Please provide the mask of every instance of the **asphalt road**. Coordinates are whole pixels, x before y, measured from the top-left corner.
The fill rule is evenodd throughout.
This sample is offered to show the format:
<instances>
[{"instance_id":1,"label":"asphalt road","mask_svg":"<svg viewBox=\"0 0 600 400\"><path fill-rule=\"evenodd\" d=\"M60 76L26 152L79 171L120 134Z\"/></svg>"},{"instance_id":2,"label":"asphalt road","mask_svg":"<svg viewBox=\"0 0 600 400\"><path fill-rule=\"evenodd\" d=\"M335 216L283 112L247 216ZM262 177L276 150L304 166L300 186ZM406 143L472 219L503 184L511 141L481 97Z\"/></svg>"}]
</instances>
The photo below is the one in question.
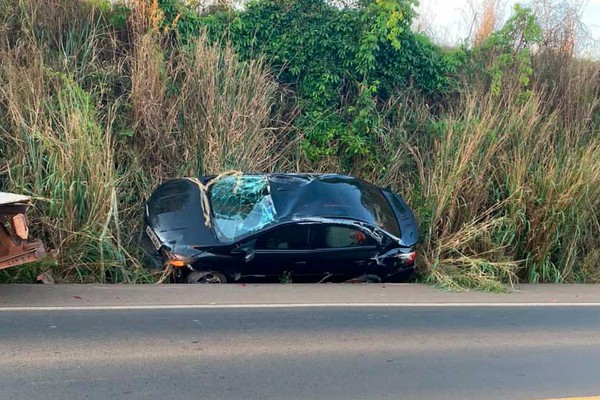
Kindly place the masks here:
<instances>
[{"instance_id":1,"label":"asphalt road","mask_svg":"<svg viewBox=\"0 0 600 400\"><path fill-rule=\"evenodd\" d=\"M348 307L149 309L61 310L0 310L0 399L22 399L344 399L532 399L600 395L600 306L448 306Z\"/></svg>"}]
</instances>

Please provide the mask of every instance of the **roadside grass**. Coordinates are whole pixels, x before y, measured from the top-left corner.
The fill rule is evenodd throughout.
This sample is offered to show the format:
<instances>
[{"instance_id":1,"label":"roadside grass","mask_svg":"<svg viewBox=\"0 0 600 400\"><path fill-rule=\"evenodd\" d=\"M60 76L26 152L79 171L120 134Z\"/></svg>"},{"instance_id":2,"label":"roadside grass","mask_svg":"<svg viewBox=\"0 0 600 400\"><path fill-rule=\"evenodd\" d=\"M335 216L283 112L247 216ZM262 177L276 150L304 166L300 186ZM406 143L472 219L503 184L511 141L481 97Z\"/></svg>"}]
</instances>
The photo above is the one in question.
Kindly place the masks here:
<instances>
[{"instance_id":1,"label":"roadside grass","mask_svg":"<svg viewBox=\"0 0 600 400\"><path fill-rule=\"evenodd\" d=\"M118 251L120 244L115 205L115 176L113 166L111 138L105 130L110 128L110 121L102 121L97 112L92 94L82 88L80 83L87 73L87 64L92 62L96 38L101 35L92 14L82 29L87 30L88 38L77 44L72 43L75 37L68 32L60 34L54 47L45 52L43 43L37 42L36 29L29 31L31 35L24 40L6 44L0 51L0 57L3 61L0 67L0 98L5 112L1 129L4 148L4 158L8 165L8 178L12 189L34 196L38 209L34 221L42 238L58 250L58 264L78 266L63 272L79 276L93 274L98 281L104 281L103 270L107 268L125 268L125 256ZM33 15L24 14L20 19L32 25ZM98 268L86 268L94 263ZM54 62L55 68L49 68Z\"/></svg>"},{"instance_id":2,"label":"roadside grass","mask_svg":"<svg viewBox=\"0 0 600 400\"><path fill-rule=\"evenodd\" d=\"M0 272L1 281L32 282L37 274L49 268L61 282L157 282L161 273L145 268L140 244L143 203L156 185L172 177L208 174L233 169L255 172L289 171L349 173L383 186L389 186L407 198L421 225L418 265L421 280L452 291L467 288L500 291L517 282L600 282L600 97L600 63L574 59L551 46L539 49L532 60L533 75L526 91L518 83L520 70L506 70L500 92L490 90L490 76L458 72L459 89L437 105L407 87L381 106L382 129L376 132L377 154L366 163L358 157L350 166L333 156L312 162L302 154L301 133L291 128L298 106L289 90L280 84L261 56L243 63L228 42L210 42L205 33L182 45L161 22L163 17L156 1L131 0L128 11L99 2L60 0L0 0L0 189L33 195L36 206L32 211L32 233L57 252L56 261Z\"/></svg>"},{"instance_id":3,"label":"roadside grass","mask_svg":"<svg viewBox=\"0 0 600 400\"><path fill-rule=\"evenodd\" d=\"M285 128L280 130L275 105L278 85L261 58L246 64L240 62L230 47L209 43L205 35L186 46L171 43L168 32L158 28L162 16L156 2L132 1L126 25L115 26L109 22L113 17L100 2L42 1L4 1L0 33L0 144L3 156L2 189L33 195L36 206L32 213L33 234L43 239L56 255L56 266L52 268L59 280L67 282L144 282L159 279L142 266L143 255L139 248L143 203L154 186L171 177L206 175L235 167L250 171L265 171L292 168L291 156L296 141L282 142L276 135L289 135ZM3 273L5 281L32 281L31 271L39 271L45 263L21 271Z\"/></svg>"},{"instance_id":4,"label":"roadside grass","mask_svg":"<svg viewBox=\"0 0 600 400\"><path fill-rule=\"evenodd\" d=\"M586 67L573 66L572 79L596 84L578 86L562 91L558 88L548 89L548 82L540 80L526 102L519 101L519 91L507 91L495 97L483 88L466 87L456 106L440 118L433 117L413 133L406 133L407 124L396 127L404 138L397 146L396 158L412 157L416 173L409 175L414 183L408 185L402 169L386 178L388 183L407 195L421 220L424 236L420 250L424 280L451 289L470 287L496 291L502 289L501 283L513 285L516 281L557 283L595 281L597 275L589 274L594 268L590 263L600 244L599 226L600 204L600 132L597 121L598 110L599 68L597 64ZM427 112L413 106L408 113L425 113L416 119L427 120ZM420 129L430 129L424 136Z\"/></svg>"}]
</instances>

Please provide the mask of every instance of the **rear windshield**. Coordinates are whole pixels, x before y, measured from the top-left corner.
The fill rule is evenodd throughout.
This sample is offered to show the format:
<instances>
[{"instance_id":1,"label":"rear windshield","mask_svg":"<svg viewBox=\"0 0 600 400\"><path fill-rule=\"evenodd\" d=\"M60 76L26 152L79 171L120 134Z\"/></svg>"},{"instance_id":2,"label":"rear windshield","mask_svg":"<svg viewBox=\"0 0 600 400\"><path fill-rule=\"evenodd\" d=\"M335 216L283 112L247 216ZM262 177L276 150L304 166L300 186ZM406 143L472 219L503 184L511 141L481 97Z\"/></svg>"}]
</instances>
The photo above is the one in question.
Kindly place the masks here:
<instances>
[{"instance_id":1,"label":"rear windshield","mask_svg":"<svg viewBox=\"0 0 600 400\"><path fill-rule=\"evenodd\" d=\"M271 195L267 178L263 176L242 175L244 176L229 176L221 178L216 182L212 184L209 194L214 228L218 239L222 242L232 242L250 234L258 231L267 226L277 222L277 216Z\"/></svg>"},{"instance_id":2,"label":"rear windshield","mask_svg":"<svg viewBox=\"0 0 600 400\"><path fill-rule=\"evenodd\" d=\"M379 188L373 185L367 184L361 184L362 196L361 201L365 209L369 211L377 226L397 237L400 237L400 231L397 219L389 203Z\"/></svg>"}]
</instances>

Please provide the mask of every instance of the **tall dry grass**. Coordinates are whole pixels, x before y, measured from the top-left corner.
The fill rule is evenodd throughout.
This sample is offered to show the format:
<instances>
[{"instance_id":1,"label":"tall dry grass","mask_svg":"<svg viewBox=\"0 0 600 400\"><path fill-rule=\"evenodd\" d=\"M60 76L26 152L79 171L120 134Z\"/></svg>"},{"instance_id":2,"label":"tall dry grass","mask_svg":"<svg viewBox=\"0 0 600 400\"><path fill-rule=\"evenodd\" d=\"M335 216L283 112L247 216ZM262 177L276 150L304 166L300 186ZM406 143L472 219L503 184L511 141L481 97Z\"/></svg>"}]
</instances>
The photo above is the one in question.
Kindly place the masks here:
<instances>
[{"instance_id":1,"label":"tall dry grass","mask_svg":"<svg viewBox=\"0 0 600 400\"><path fill-rule=\"evenodd\" d=\"M392 160L386 174L379 175L380 183L390 185L408 196L424 228L422 245L420 249L422 273L426 280L451 289L470 287L501 290L504 283L598 281L597 258L600 247L600 114L600 65L558 58L547 54L538 54L535 63L540 72L526 101L517 86L507 86L499 96L492 94L485 85L467 84L459 99L440 115L433 115L425 102L402 100L392 106L395 115L399 116L389 128L385 159ZM551 69L562 71L561 79L554 79Z\"/></svg>"},{"instance_id":2,"label":"tall dry grass","mask_svg":"<svg viewBox=\"0 0 600 400\"><path fill-rule=\"evenodd\" d=\"M247 62L240 61L230 45L210 42L204 33L187 46L173 45L167 29L159 28L161 15L156 2L132 1L131 29L132 45L131 71L133 120L135 131L136 156L141 158L144 164L158 168L158 175L189 174L193 175L213 173L232 168L247 170L266 171L285 166L286 153L276 135L277 124L275 106L279 87L261 58Z\"/></svg>"},{"instance_id":3,"label":"tall dry grass","mask_svg":"<svg viewBox=\"0 0 600 400\"><path fill-rule=\"evenodd\" d=\"M32 37L29 41L6 44L0 51L0 104L3 112L0 133L3 145L3 162L6 166L7 189L33 195L39 208L37 225L44 239L58 249L58 261L65 279L79 279L93 271L103 275L107 266L124 276L125 256L119 250L118 220L115 197L116 177L114 173L109 121L101 121L91 95L83 89L76 80L76 64L50 70L49 66L58 60L48 61L50 55L44 52L42 45ZM84 56L71 53L69 45L72 38L66 34L57 45L62 52L57 57L79 61Z\"/></svg>"},{"instance_id":4,"label":"tall dry grass","mask_svg":"<svg viewBox=\"0 0 600 400\"><path fill-rule=\"evenodd\" d=\"M286 168L288 145L282 145L273 128L277 125L274 107L278 88L263 61L240 62L230 47L209 43L204 35L190 46L180 47L167 40L168 31L160 26L161 18L156 1L133 1L125 33L109 25L102 10L91 3L62 0L18 1L3 0L8 5L3 10L0 33L0 148L2 152L2 189L29 194L35 197L34 229L58 255L54 271L60 281L144 281L152 278L142 267L142 258L137 246L144 200L158 183L172 177L216 172L230 168L259 171Z\"/></svg>"},{"instance_id":5,"label":"tall dry grass","mask_svg":"<svg viewBox=\"0 0 600 400\"><path fill-rule=\"evenodd\" d=\"M126 244L128 232L122 221L118 186L122 180L115 167L117 163L114 142L113 125L125 96L113 93L114 82L122 79L122 66L117 56L116 33L109 28L100 9L90 3L55 0L33 1L5 1L0 17L3 28L0 34L0 114L0 141L2 148L3 176L2 189L30 194L37 200L33 216L35 232L56 255L55 271L57 280L92 282L140 280L146 274ZM16 279L34 279L27 267L17 271Z\"/></svg>"},{"instance_id":6,"label":"tall dry grass","mask_svg":"<svg viewBox=\"0 0 600 400\"><path fill-rule=\"evenodd\" d=\"M482 14L478 24L475 32L475 36L473 42L475 46L479 45L486 41L494 31L497 20L497 10L498 4L496 0L486 0L482 7Z\"/></svg>"},{"instance_id":7,"label":"tall dry grass","mask_svg":"<svg viewBox=\"0 0 600 400\"><path fill-rule=\"evenodd\" d=\"M377 135L377 164L357 162L347 170L336 157L312 163L303 157L298 134L291 129L295 111L286 89L279 87L262 59L242 62L227 43L211 43L204 34L184 47L173 40L155 0L132 0L124 28L111 24L105 10L93 3L65 0L0 0L0 189L31 194L36 198L33 226L49 247L59 250L55 273L64 281L129 282L152 281L153 275L142 268L144 261L138 245L144 200L157 184L172 177L215 173L224 170L346 172L397 190L408 199L422 226L419 263L422 279L451 289L474 287L497 291L516 281L545 282L600 281L600 89L600 64L573 58L558 45L539 48L532 61L533 75L525 97L515 69L506 71L500 93L491 93L484 73L466 77L458 95L436 105L409 90L395 95L382 109L383 128ZM31 279L24 268L7 277L21 281ZM482 28L482 37L489 34L490 22Z\"/></svg>"},{"instance_id":8,"label":"tall dry grass","mask_svg":"<svg viewBox=\"0 0 600 400\"><path fill-rule=\"evenodd\" d=\"M281 143L274 120L274 108L277 97L278 86L262 59L240 62L230 45L210 44L206 35L201 34L190 49L185 49L175 56L173 64L177 66L176 76L180 86L180 93L170 107L177 110L182 122L180 132L185 141L180 144L180 151L186 160L183 173L208 174L230 169L238 169L246 171L272 171L277 168L288 169L290 161L287 153L294 143ZM193 148L196 154L189 154Z\"/></svg>"}]
</instances>

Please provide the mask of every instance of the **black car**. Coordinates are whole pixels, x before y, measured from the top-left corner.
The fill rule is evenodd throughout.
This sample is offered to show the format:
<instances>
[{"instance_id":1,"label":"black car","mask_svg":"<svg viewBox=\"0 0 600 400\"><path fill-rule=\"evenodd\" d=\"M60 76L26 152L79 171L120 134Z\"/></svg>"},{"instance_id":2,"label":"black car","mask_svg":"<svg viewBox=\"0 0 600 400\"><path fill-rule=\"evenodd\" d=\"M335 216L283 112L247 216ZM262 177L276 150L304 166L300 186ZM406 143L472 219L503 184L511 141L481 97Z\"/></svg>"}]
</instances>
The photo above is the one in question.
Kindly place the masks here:
<instances>
[{"instance_id":1,"label":"black car","mask_svg":"<svg viewBox=\"0 0 600 400\"><path fill-rule=\"evenodd\" d=\"M417 224L413 215L400 195L353 177L333 174L246 174L237 173L199 178L187 178L171 180L157 187L146 204L145 217L146 233L164 264L174 267L175 281L194 283L221 283L268 277L290 281L343 281L374 282L405 279L414 271L415 261L414 247L418 240Z\"/></svg>"}]
</instances>

